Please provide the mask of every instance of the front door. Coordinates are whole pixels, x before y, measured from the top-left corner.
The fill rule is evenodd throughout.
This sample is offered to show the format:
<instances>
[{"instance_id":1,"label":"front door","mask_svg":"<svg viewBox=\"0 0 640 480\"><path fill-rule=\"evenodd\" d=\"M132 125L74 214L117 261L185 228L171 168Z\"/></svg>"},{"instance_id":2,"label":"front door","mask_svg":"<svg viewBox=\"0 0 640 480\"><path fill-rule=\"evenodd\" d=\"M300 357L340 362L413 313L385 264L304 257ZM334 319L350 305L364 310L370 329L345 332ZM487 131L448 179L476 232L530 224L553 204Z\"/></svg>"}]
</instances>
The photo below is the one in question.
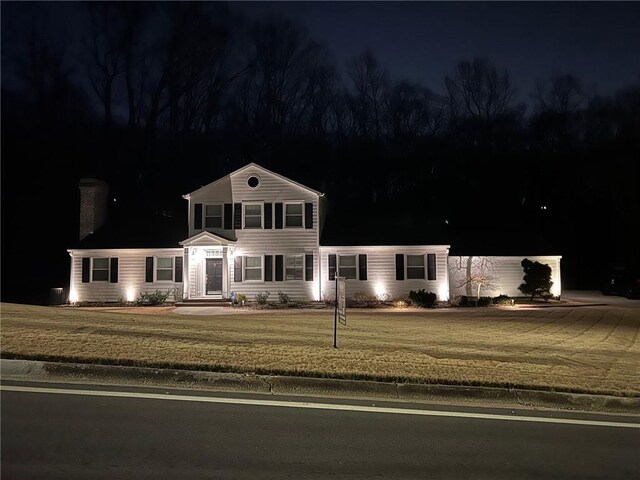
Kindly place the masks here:
<instances>
[{"instance_id":1,"label":"front door","mask_svg":"<svg viewBox=\"0 0 640 480\"><path fill-rule=\"evenodd\" d=\"M222 258L211 258L206 260L206 294L220 294L222 291Z\"/></svg>"}]
</instances>

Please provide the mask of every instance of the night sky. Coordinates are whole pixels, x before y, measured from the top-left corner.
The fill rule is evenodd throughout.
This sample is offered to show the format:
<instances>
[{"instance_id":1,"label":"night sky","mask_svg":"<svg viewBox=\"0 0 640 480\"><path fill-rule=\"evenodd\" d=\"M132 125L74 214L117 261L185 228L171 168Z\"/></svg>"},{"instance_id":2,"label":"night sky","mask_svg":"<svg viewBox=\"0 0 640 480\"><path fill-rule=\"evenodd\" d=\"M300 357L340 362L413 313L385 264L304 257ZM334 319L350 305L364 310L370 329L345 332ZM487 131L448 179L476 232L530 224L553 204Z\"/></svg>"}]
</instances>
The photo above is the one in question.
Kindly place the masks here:
<instances>
[{"instance_id":1,"label":"night sky","mask_svg":"<svg viewBox=\"0 0 640 480\"><path fill-rule=\"evenodd\" d=\"M530 105L530 97L537 81L555 74L570 73L581 79L588 95L607 95L638 80L640 75L640 3L636 2L449 2L230 2L230 10L251 19L272 15L285 16L305 26L311 38L327 46L336 64L343 69L350 59L370 48L393 79L419 82L437 93L445 93L444 79L453 69L459 60L481 56L489 58L497 67L508 69L516 88L516 100ZM12 72L5 53L11 54L16 31L23 30L33 22L32 10L36 7L41 13L41 22L53 37L70 39L69 55L82 51L81 39L87 24L76 3L56 2L26 5L19 2L2 2L3 50L3 82L11 82Z\"/></svg>"},{"instance_id":2,"label":"night sky","mask_svg":"<svg viewBox=\"0 0 640 480\"><path fill-rule=\"evenodd\" d=\"M481 56L489 57L495 64L508 69L517 87L520 101L527 101L537 79L546 78L553 74L570 72L581 78L591 94L607 94L640 79L640 3L630 2L514 2L469 3L415 2L237 2L232 8L250 17L273 13L288 16L304 24L312 38L327 45L339 64L343 64L366 48L370 48L393 78L419 82L439 93L444 91L443 79L460 59Z\"/></svg>"}]
</instances>

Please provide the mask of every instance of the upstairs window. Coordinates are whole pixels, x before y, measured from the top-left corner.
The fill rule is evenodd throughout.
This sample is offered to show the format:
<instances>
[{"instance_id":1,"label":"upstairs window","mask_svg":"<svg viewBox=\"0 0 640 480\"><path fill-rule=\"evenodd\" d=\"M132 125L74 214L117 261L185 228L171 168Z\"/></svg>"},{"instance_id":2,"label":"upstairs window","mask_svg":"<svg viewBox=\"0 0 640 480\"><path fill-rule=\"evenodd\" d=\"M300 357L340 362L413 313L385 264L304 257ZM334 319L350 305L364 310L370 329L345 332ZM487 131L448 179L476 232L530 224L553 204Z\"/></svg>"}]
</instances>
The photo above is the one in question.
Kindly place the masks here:
<instances>
[{"instance_id":1,"label":"upstairs window","mask_svg":"<svg viewBox=\"0 0 640 480\"><path fill-rule=\"evenodd\" d=\"M286 256L286 263L285 280L303 280L303 269L304 255L295 255L293 256Z\"/></svg>"},{"instance_id":2,"label":"upstairs window","mask_svg":"<svg viewBox=\"0 0 640 480\"><path fill-rule=\"evenodd\" d=\"M220 204L211 204L205 206L205 228L222 228L223 224L223 206Z\"/></svg>"},{"instance_id":3,"label":"upstairs window","mask_svg":"<svg viewBox=\"0 0 640 480\"><path fill-rule=\"evenodd\" d=\"M344 277L348 279L357 279L356 259L356 255L340 255L339 258L338 272L338 276Z\"/></svg>"},{"instance_id":4,"label":"upstairs window","mask_svg":"<svg viewBox=\"0 0 640 480\"><path fill-rule=\"evenodd\" d=\"M425 262L424 255L407 255L407 279L425 279Z\"/></svg>"},{"instance_id":5,"label":"upstairs window","mask_svg":"<svg viewBox=\"0 0 640 480\"><path fill-rule=\"evenodd\" d=\"M156 258L156 281L173 281L173 257L169 257L165 258Z\"/></svg>"},{"instance_id":6,"label":"upstairs window","mask_svg":"<svg viewBox=\"0 0 640 480\"><path fill-rule=\"evenodd\" d=\"M262 280L262 257L258 256L244 256L245 266L245 280L248 281L255 280L253 281L258 281Z\"/></svg>"},{"instance_id":7,"label":"upstairs window","mask_svg":"<svg viewBox=\"0 0 640 480\"><path fill-rule=\"evenodd\" d=\"M285 206L285 227L303 227L303 203L287 203Z\"/></svg>"},{"instance_id":8,"label":"upstairs window","mask_svg":"<svg viewBox=\"0 0 640 480\"><path fill-rule=\"evenodd\" d=\"M263 205L258 203L254 204L244 204L244 228L249 229L254 228L258 229L262 228L262 211Z\"/></svg>"},{"instance_id":9,"label":"upstairs window","mask_svg":"<svg viewBox=\"0 0 640 480\"><path fill-rule=\"evenodd\" d=\"M92 275L92 281L109 281L109 258L93 258Z\"/></svg>"}]
</instances>

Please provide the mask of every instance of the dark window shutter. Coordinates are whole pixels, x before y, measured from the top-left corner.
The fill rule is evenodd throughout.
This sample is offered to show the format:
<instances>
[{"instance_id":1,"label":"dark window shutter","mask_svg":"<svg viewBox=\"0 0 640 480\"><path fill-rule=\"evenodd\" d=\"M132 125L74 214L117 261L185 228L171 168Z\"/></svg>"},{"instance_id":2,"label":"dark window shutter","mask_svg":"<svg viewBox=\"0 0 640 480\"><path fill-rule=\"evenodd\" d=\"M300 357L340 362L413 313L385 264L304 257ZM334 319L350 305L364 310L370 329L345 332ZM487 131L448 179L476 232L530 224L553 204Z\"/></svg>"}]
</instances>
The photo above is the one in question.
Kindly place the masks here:
<instances>
[{"instance_id":1,"label":"dark window shutter","mask_svg":"<svg viewBox=\"0 0 640 480\"><path fill-rule=\"evenodd\" d=\"M117 257L113 257L111 258L110 259L110 283L118 283L118 266L119 262Z\"/></svg>"},{"instance_id":2,"label":"dark window shutter","mask_svg":"<svg viewBox=\"0 0 640 480\"><path fill-rule=\"evenodd\" d=\"M236 256L234 259L234 282L238 282L238 283L242 282L242 256Z\"/></svg>"},{"instance_id":3,"label":"dark window shutter","mask_svg":"<svg viewBox=\"0 0 640 480\"><path fill-rule=\"evenodd\" d=\"M335 280L336 274L336 254L329 254L328 257L328 277L330 281L331 281Z\"/></svg>"},{"instance_id":4,"label":"dark window shutter","mask_svg":"<svg viewBox=\"0 0 640 480\"><path fill-rule=\"evenodd\" d=\"M404 254L396 254L396 280L404 280Z\"/></svg>"},{"instance_id":5,"label":"dark window shutter","mask_svg":"<svg viewBox=\"0 0 640 480\"><path fill-rule=\"evenodd\" d=\"M284 277L283 272L284 274L284 262L283 255L276 255L275 258L275 280L278 281L283 281Z\"/></svg>"},{"instance_id":6,"label":"dark window shutter","mask_svg":"<svg viewBox=\"0 0 640 480\"><path fill-rule=\"evenodd\" d=\"M436 254L427 254L427 271L428 275L427 279L430 280L436 280Z\"/></svg>"},{"instance_id":7,"label":"dark window shutter","mask_svg":"<svg viewBox=\"0 0 640 480\"><path fill-rule=\"evenodd\" d=\"M225 203L224 206L224 229L231 230L233 227L233 205L229 203Z\"/></svg>"},{"instance_id":8,"label":"dark window shutter","mask_svg":"<svg viewBox=\"0 0 640 480\"><path fill-rule=\"evenodd\" d=\"M275 203L275 228L278 229L282 229L283 227L283 204L281 203Z\"/></svg>"},{"instance_id":9,"label":"dark window shutter","mask_svg":"<svg viewBox=\"0 0 640 480\"><path fill-rule=\"evenodd\" d=\"M200 203L196 203L194 206L194 229L202 229L203 211L203 205Z\"/></svg>"},{"instance_id":10,"label":"dark window shutter","mask_svg":"<svg viewBox=\"0 0 640 480\"><path fill-rule=\"evenodd\" d=\"M308 229L312 229L313 227L313 203L305 203L305 228Z\"/></svg>"},{"instance_id":11,"label":"dark window shutter","mask_svg":"<svg viewBox=\"0 0 640 480\"><path fill-rule=\"evenodd\" d=\"M235 203L234 206L234 229L242 229L242 204L240 203Z\"/></svg>"},{"instance_id":12,"label":"dark window shutter","mask_svg":"<svg viewBox=\"0 0 640 480\"><path fill-rule=\"evenodd\" d=\"M358 255L359 265L359 280L367 280L367 255L365 254L360 254Z\"/></svg>"},{"instance_id":13,"label":"dark window shutter","mask_svg":"<svg viewBox=\"0 0 640 480\"><path fill-rule=\"evenodd\" d=\"M305 280L308 281L313 281L313 254L309 254L305 255Z\"/></svg>"},{"instance_id":14,"label":"dark window shutter","mask_svg":"<svg viewBox=\"0 0 640 480\"><path fill-rule=\"evenodd\" d=\"M273 281L273 256L271 255L266 255L265 258L265 268L264 275L265 281Z\"/></svg>"},{"instance_id":15,"label":"dark window shutter","mask_svg":"<svg viewBox=\"0 0 640 480\"><path fill-rule=\"evenodd\" d=\"M183 280L183 257L181 256L176 256L175 259L175 274L174 278L176 283L181 283Z\"/></svg>"},{"instance_id":16,"label":"dark window shutter","mask_svg":"<svg viewBox=\"0 0 640 480\"><path fill-rule=\"evenodd\" d=\"M150 283L154 282L153 281L153 275L154 257L146 257L145 266L145 282Z\"/></svg>"},{"instance_id":17,"label":"dark window shutter","mask_svg":"<svg viewBox=\"0 0 640 480\"><path fill-rule=\"evenodd\" d=\"M265 203L264 206L264 228L267 229L272 229L272 204L270 203Z\"/></svg>"},{"instance_id":18,"label":"dark window shutter","mask_svg":"<svg viewBox=\"0 0 640 480\"><path fill-rule=\"evenodd\" d=\"M91 259L87 257L83 258L82 259L82 283L89 283L90 281L90 261Z\"/></svg>"}]
</instances>

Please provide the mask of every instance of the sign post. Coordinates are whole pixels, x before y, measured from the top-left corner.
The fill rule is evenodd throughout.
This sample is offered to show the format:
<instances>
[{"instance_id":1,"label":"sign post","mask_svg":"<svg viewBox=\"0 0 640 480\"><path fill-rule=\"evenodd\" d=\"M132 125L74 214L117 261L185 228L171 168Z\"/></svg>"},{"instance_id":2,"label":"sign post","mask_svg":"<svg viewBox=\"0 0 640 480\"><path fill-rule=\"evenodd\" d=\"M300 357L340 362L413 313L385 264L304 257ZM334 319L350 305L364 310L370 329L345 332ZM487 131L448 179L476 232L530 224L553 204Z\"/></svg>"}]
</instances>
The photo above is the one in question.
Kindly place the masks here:
<instances>
[{"instance_id":1,"label":"sign post","mask_svg":"<svg viewBox=\"0 0 640 480\"><path fill-rule=\"evenodd\" d=\"M338 322L346 327L346 290L345 277L335 277L336 287L336 293L335 297L336 299L334 315L334 336L333 347L337 349L337 336Z\"/></svg>"}]
</instances>

